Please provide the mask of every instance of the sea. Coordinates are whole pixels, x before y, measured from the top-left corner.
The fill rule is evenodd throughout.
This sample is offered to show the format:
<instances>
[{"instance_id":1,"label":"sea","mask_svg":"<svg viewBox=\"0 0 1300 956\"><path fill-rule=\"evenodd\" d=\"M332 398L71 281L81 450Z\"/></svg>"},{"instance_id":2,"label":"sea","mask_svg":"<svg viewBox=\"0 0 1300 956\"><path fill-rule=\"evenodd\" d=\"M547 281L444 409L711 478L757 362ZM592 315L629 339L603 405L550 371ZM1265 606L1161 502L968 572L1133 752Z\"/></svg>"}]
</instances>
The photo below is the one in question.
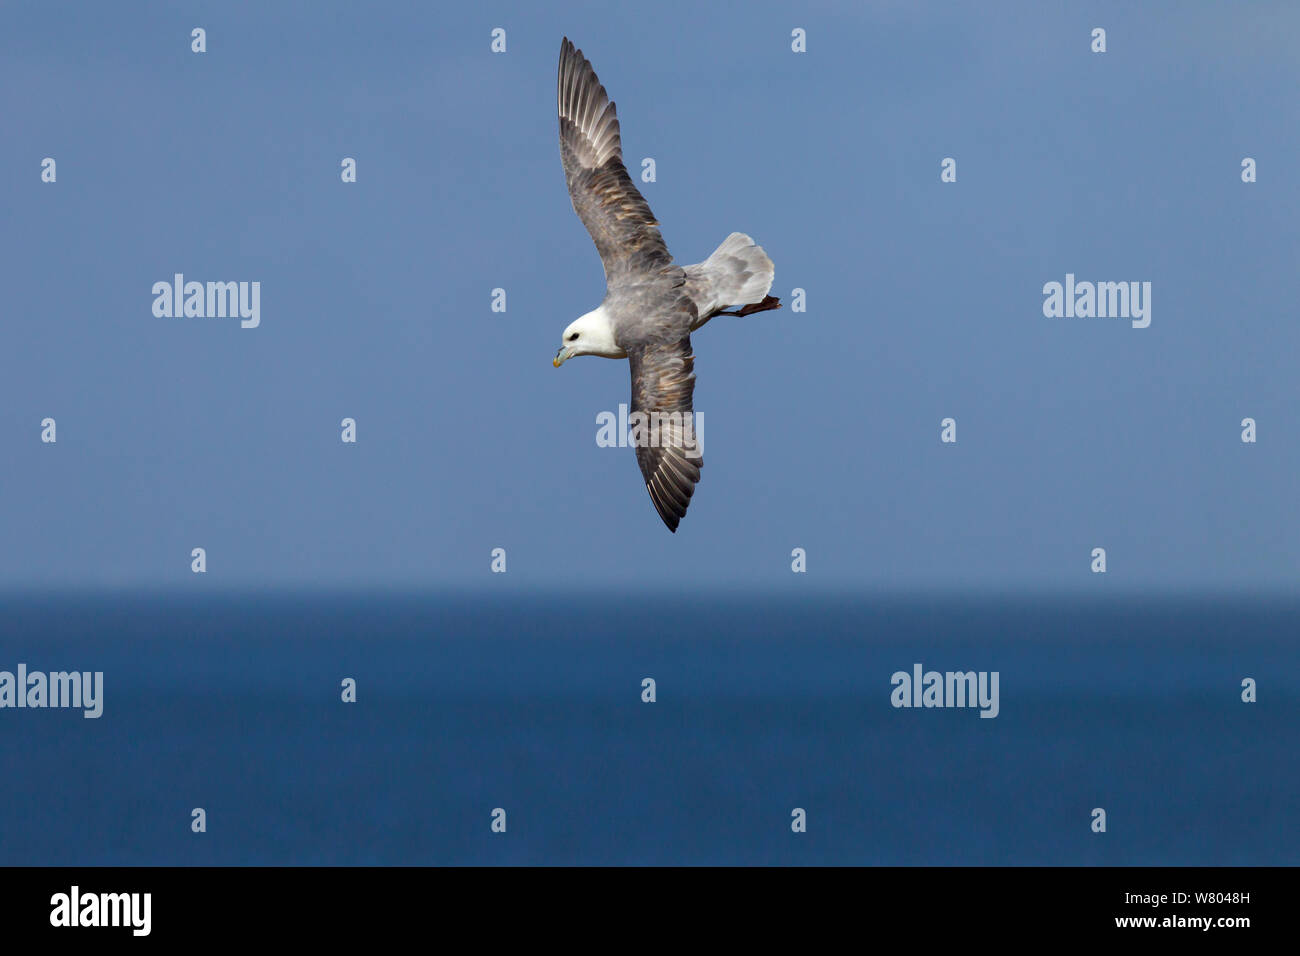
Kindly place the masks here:
<instances>
[{"instance_id":1,"label":"sea","mask_svg":"<svg viewBox=\"0 0 1300 956\"><path fill-rule=\"evenodd\" d=\"M0 707L0 865L764 865L1297 865L1300 854L1300 601L1274 598L798 595L629 593L512 595L248 591L225 593L41 593L0 598L0 672L102 672L101 716L86 719L84 709ZM997 674L997 706L898 706L923 700L899 680L918 672ZM933 702L958 704L944 682Z\"/></svg>"}]
</instances>

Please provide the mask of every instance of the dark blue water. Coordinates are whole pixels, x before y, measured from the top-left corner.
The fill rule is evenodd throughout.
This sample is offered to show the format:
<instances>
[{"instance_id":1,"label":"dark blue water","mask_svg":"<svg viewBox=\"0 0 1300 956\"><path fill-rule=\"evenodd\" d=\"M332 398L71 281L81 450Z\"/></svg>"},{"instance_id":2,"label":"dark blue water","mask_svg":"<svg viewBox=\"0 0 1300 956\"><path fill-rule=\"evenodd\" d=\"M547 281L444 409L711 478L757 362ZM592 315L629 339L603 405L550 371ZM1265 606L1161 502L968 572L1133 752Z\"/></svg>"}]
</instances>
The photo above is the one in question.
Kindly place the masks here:
<instances>
[{"instance_id":1,"label":"dark blue water","mask_svg":"<svg viewBox=\"0 0 1300 956\"><path fill-rule=\"evenodd\" d=\"M105 671L104 714L98 721L64 710L0 709L0 864L1300 864L1300 605L1262 602L1012 601L814 599L759 602L709 595L586 604L576 597L451 599L251 594L216 598L59 596L0 604L0 669ZM894 709L890 676L918 662L937 670L999 671L1000 715L982 720L974 709ZM1245 676L1258 681L1258 703L1240 701ZM344 677L357 680L357 703L339 700ZM207 810L207 833L190 832L194 807ZM1107 833L1091 832L1093 807L1107 810ZM491 811L505 808L507 833L491 833ZM794 807L807 811L807 833L789 829ZM641 702L643 677L657 681L657 702Z\"/></svg>"}]
</instances>

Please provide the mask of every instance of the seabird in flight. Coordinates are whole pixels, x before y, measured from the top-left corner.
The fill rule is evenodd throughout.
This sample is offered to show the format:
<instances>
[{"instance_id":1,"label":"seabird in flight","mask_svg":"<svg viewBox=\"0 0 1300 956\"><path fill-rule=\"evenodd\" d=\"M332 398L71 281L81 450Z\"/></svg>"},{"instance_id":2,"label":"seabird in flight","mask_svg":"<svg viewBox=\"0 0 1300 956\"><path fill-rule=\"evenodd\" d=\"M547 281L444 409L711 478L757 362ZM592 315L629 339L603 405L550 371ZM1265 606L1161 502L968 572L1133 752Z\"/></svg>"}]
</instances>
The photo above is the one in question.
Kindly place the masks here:
<instances>
[{"instance_id":1,"label":"seabird in flight","mask_svg":"<svg viewBox=\"0 0 1300 956\"><path fill-rule=\"evenodd\" d=\"M573 356L590 355L629 360L632 383L631 416L636 456L652 502L667 527L675 532L699 480L702 461L692 407L694 376L690 335L716 315L745 315L781 307L779 299L769 295L775 267L762 248L741 232L731 233L704 262L683 267L673 262L650 208L628 174L622 160L619 123L615 109L587 59L566 37L562 42L558 71L559 148L573 207L593 239L604 267L607 289L600 306L568 325L552 365L558 367Z\"/></svg>"}]
</instances>

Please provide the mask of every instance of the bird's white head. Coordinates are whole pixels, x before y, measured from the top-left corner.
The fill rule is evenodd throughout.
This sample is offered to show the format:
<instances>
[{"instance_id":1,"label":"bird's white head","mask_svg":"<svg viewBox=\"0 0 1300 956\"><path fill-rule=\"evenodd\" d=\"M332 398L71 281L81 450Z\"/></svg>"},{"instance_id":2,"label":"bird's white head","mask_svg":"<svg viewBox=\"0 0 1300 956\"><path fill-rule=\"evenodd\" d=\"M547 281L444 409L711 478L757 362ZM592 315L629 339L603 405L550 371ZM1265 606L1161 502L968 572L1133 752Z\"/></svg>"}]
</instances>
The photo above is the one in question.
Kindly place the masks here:
<instances>
[{"instance_id":1,"label":"bird's white head","mask_svg":"<svg viewBox=\"0 0 1300 956\"><path fill-rule=\"evenodd\" d=\"M610 358L626 358L626 352L616 344L613 325L602 306L585 314L573 322L563 331L562 344L553 361L553 366L558 367L570 358L579 355L595 355Z\"/></svg>"}]
</instances>

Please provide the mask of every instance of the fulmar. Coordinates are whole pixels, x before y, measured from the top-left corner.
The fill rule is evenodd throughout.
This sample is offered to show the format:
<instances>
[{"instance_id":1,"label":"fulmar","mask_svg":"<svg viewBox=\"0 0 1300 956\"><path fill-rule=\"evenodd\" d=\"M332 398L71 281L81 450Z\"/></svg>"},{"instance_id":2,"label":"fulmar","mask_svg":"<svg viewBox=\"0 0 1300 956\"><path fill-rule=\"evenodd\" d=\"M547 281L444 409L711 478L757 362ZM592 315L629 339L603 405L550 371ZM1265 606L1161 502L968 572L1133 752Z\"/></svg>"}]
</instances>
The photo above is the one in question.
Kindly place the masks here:
<instances>
[{"instance_id":1,"label":"fulmar","mask_svg":"<svg viewBox=\"0 0 1300 956\"><path fill-rule=\"evenodd\" d=\"M636 456L652 503L668 529L675 533L701 475L702 459L693 413L694 363L690 335L716 315L743 316L780 307L780 300L768 294L774 278L774 265L763 249L744 233L732 232L704 262L683 267L674 263L649 206L634 184L622 160L620 127L615 108L589 62L567 37L562 40L558 70L559 141L562 163L573 207L595 243L604 267L607 291L600 305L567 326L553 364L556 368L575 355L592 355L629 361L632 382L631 415Z\"/></svg>"}]
</instances>

